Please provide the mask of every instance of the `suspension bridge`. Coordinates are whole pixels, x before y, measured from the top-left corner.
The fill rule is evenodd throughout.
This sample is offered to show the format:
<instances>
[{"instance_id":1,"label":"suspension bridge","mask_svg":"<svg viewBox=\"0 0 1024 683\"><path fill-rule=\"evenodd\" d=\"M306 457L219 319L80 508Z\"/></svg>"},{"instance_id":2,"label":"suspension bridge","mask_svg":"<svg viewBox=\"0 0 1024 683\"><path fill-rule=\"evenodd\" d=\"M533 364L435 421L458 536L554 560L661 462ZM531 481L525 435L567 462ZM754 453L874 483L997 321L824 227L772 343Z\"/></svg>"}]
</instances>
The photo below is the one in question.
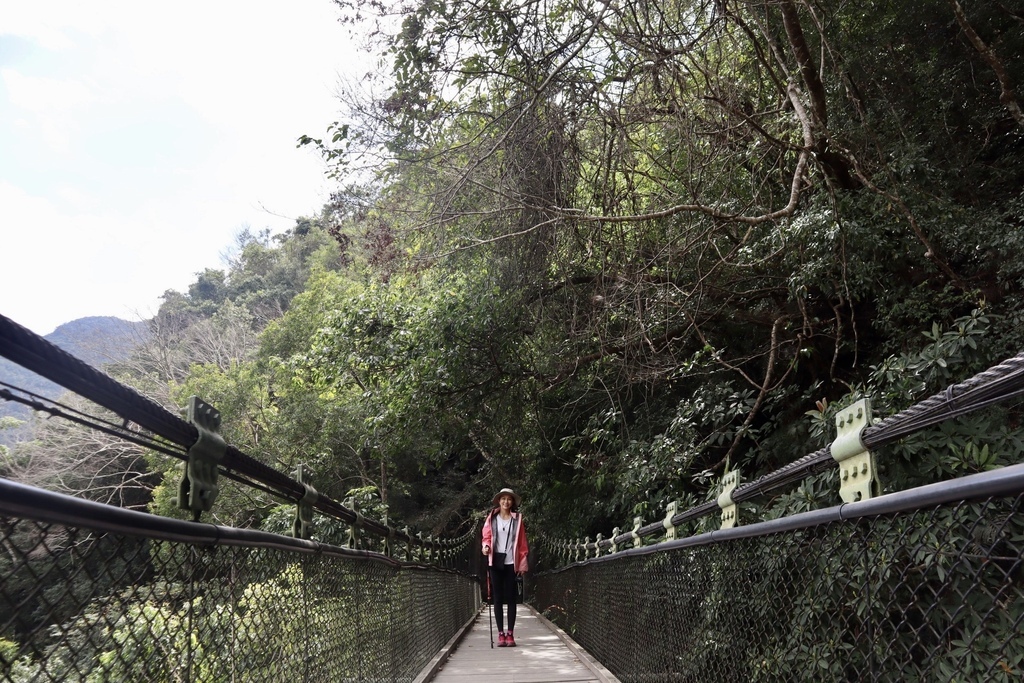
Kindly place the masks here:
<instances>
[{"instance_id":1,"label":"suspension bridge","mask_svg":"<svg viewBox=\"0 0 1024 683\"><path fill-rule=\"evenodd\" d=\"M493 633L483 590L477 533L439 539L367 517L351 501L337 502L317 491L302 468L291 474L278 472L223 441L217 410L194 397L184 419L0 315L0 355L92 401L117 419L80 412L9 385L0 385L0 396L182 460L178 499L185 520L88 501L0 478L0 681L601 681L812 680L861 681L1012 681L1024 677L1024 575L1024 464L1008 466L922 487L879 495L876 454L887 445L968 412L1011 401L1024 393L1024 353L876 423L866 399L839 413L835 442L776 471L745 483L736 470L726 475L719 498L684 511L671 504L661 518L590 539L555 539L533 528L534 557L525 580L515 648L491 648ZM295 507L289 536L207 523L225 480L266 493ZM832 471L843 503L777 519L744 523L746 505ZM315 540L315 521L327 519L346 528L343 539Z\"/></svg>"}]
</instances>

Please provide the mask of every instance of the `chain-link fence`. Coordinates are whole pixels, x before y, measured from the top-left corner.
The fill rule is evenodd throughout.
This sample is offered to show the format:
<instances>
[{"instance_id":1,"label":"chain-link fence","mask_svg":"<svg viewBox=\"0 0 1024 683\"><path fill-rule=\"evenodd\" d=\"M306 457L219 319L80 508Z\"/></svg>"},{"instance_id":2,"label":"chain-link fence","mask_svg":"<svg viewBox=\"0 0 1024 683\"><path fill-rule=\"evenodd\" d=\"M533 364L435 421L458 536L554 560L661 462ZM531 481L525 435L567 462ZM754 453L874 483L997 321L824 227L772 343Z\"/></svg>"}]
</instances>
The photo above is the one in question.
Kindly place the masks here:
<instances>
[{"instance_id":1,"label":"chain-link fence","mask_svg":"<svg viewBox=\"0 0 1024 683\"><path fill-rule=\"evenodd\" d=\"M480 607L477 583L464 573L395 561L366 551L354 551L276 535L166 519L73 499L0 481L0 681L183 681L410 681Z\"/></svg>"},{"instance_id":2,"label":"chain-link fence","mask_svg":"<svg viewBox=\"0 0 1024 683\"><path fill-rule=\"evenodd\" d=\"M623 681L1024 681L1024 569L1024 465L878 499L593 559L536 577L534 604Z\"/></svg>"}]
</instances>

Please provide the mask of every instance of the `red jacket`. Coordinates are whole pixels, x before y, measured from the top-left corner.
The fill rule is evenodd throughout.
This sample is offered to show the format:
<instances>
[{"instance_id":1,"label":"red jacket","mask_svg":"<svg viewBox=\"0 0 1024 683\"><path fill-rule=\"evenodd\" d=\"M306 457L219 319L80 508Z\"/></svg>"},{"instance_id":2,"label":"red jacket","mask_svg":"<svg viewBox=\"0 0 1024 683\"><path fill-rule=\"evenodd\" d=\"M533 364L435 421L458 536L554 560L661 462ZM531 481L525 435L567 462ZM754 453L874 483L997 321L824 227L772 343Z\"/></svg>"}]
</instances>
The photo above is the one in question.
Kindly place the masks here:
<instances>
[{"instance_id":1,"label":"red jacket","mask_svg":"<svg viewBox=\"0 0 1024 683\"><path fill-rule=\"evenodd\" d=\"M512 512L512 526L510 530L513 539L510 551L514 559L514 572L521 573L528 571L528 548L525 527L521 513ZM493 564L495 548L491 540L497 538L497 525L498 509L494 509L488 515L484 523L482 533L482 546L490 546L490 552L488 556L488 567Z\"/></svg>"}]
</instances>

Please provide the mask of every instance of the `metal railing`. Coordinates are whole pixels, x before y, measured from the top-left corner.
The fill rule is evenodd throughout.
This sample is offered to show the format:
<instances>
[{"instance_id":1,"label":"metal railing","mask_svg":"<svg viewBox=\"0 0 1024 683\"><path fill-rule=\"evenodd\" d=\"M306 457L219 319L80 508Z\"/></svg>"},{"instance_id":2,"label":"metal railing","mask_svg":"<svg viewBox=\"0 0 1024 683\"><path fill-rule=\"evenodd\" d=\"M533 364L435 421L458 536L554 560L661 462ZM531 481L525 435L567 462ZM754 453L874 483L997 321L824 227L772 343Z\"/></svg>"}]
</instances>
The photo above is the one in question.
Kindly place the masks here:
<instances>
[{"instance_id":1,"label":"metal railing","mask_svg":"<svg viewBox=\"0 0 1024 683\"><path fill-rule=\"evenodd\" d=\"M831 446L742 486L734 476L718 498L680 513L670 504L664 519L644 526L638 517L631 531L614 530L609 539L545 540L543 556L551 569L534 577L534 603L623 681L1011 681L1024 680L1024 547L1024 465L1016 465L877 497L873 448L892 443L918 430L1024 393L1024 353L872 425L870 401L862 400L837 415L838 436ZM842 505L745 526L735 526L739 504L830 468L838 468ZM721 513L722 529L677 540L676 527Z\"/></svg>"},{"instance_id":2,"label":"metal railing","mask_svg":"<svg viewBox=\"0 0 1024 683\"><path fill-rule=\"evenodd\" d=\"M838 435L834 443L747 483L739 483L737 477L728 494L683 511L677 510L674 502L669 505L664 518L647 524L639 517L633 520L633 528L621 533L616 527L607 538L587 539L543 539L544 555L551 567L615 552L642 543L675 538L676 529L717 514L724 513L729 507L752 501L796 483L810 476L841 466L836 462L858 451L867 456L872 449L894 443L911 434L965 414L1016 398L1024 395L1024 351L1014 356L960 383L953 385L898 413L872 424L870 402L860 402L837 415L837 426L844 418L843 413L856 414L861 403L865 403L866 417L859 425L860 430Z\"/></svg>"},{"instance_id":3,"label":"metal railing","mask_svg":"<svg viewBox=\"0 0 1024 683\"><path fill-rule=\"evenodd\" d=\"M295 531L299 536L307 532L314 511L348 526L352 545L361 545L361 537L376 537L388 552L407 559L451 561L454 557L466 554L472 534L450 539L437 539L394 527L359 513L352 503L345 505L317 492L305 478L301 465L295 479L267 465L218 438L219 412L192 397L201 419L185 420L145 396L74 357L35 333L0 315L0 355L111 411L124 421L116 423L62 408L57 402L0 385L0 399L23 402L33 408L144 446L152 450L181 460L192 492L180 497L183 508L190 510L196 519L213 505L218 488L217 477L223 477L296 505Z\"/></svg>"},{"instance_id":4,"label":"metal railing","mask_svg":"<svg viewBox=\"0 0 1024 683\"><path fill-rule=\"evenodd\" d=\"M1019 681L1024 675L1024 513L1024 464L868 500L598 557L535 577L533 603L623 681Z\"/></svg>"},{"instance_id":5,"label":"metal railing","mask_svg":"<svg viewBox=\"0 0 1024 683\"><path fill-rule=\"evenodd\" d=\"M94 503L0 479L0 681L18 683L33 681L204 681L411 681L443 645L479 610L479 591L474 577L453 570L398 561L374 552L329 546L286 536L171 519Z\"/></svg>"},{"instance_id":6,"label":"metal railing","mask_svg":"<svg viewBox=\"0 0 1024 683\"><path fill-rule=\"evenodd\" d=\"M9 386L0 387L0 396L183 460L179 505L193 514L191 522L101 504L0 479L0 681L168 681L411 681L480 608L480 590L472 570L479 562L471 532L457 538L441 539L390 526L315 491L301 466L292 479L222 441L217 411L193 397L189 422L0 315L0 354L113 412L122 422L89 415ZM202 514L209 512L220 488L219 476L296 505L292 536L199 523ZM348 530L346 548L313 541L314 512Z\"/></svg>"}]
</instances>

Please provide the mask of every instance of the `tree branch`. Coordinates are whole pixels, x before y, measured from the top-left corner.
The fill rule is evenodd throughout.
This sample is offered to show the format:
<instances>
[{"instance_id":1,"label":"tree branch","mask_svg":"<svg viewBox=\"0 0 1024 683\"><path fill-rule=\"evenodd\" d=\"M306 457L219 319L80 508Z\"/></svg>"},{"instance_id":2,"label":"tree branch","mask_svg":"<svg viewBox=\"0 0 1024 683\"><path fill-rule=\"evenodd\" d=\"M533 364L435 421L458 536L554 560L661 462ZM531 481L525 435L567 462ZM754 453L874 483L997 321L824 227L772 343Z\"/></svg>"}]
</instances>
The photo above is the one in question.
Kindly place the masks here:
<instances>
[{"instance_id":1,"label":"tree branch","mask_svg":"<svg viewBox=\"0 0 1024 683\"><path fill-rule=\"evenodd\" d=\"M958 23L971 43L995 74L1001 89L999 101L1003 104L1020 127L1024 129L1024 114L1018 101L1009 75L1002 62L991 47L987 45L971 25L958 1L959 0L947 0L952 9Z\"/></svg>"}]
</instances>

